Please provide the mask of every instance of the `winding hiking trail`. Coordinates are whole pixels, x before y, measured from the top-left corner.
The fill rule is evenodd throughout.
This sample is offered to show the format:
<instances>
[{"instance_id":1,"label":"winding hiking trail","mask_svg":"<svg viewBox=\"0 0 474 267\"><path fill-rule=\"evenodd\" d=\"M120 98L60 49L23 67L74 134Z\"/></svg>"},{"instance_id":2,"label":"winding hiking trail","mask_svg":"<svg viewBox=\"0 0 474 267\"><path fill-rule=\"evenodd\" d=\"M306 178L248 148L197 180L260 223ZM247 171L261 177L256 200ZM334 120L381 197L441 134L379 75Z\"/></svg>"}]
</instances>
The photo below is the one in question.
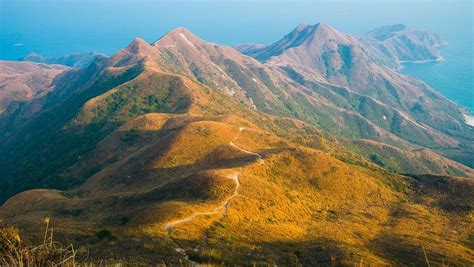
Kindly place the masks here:
<instances>
[{"instance_id":1,"label":"winding hiking trail","mask_svg":"<svg viewBox=\"0 0 474 267\"><path fill-rule=\"evenodd\" d=\"M223 203L219 206L208 212L201 212L195 213L185 218L173 221L168 223L163 227L166 233L171 240L179 247L174 250L183 255L186 260L190 261L193 265L197 263L190 260L186 250L179 246L179 244L172 239L171 235L172 229L176 226L189 222L200 216L205 216L214 215L219 213L223 210L225 215L227 214L228 206L231 200L239 196L239 190L241 186L239 178L241 174L238 172L236 172L225 177L228 179L232 179L235 183L235 189L233 194L225 199ZM263 158L260 154L246 150L238 146L234 142L239 136L241 132L246 129L240 126L239 131L229 144L233 147L244 153L258 157L260 163L263 163Z\"/></svg>"},{"instance_id":2,"label":"winding hiking trail","mask_svg":"<svg viewBox=\"0 0 474 267\"><path fill-rule=\"evenodd\" d=\"M242 131L246 129L244 127L240 127L239 130L239 131L232 141L228 144L235 148L247 154L253 155L257 157L260 161L263 160L261 155L257 153L246 150L236 145L234 142L239 136Z\"/></svg>"},{"instance_id":3,"label":"winding hiking trail","mask_svg":"<svg viewBox=\"0 0 474 267\"><path fill-rule=\"evenodd\" d=\"M200 216L212 215L217 214L223 209L226 213L229 202L234 198L240 195L238 191L241 185L239 179L240 173L237 172L226 177L227 178L235 181L236 185L235 189L233 194L224 201L223 204L217 207L213 210L208 212L205 212L195 213L190 216L186 218L170 222L164 226L164 229L168 235L170 235L173 227L191 221L197 217Z\"/></svg>"}]
</instances>

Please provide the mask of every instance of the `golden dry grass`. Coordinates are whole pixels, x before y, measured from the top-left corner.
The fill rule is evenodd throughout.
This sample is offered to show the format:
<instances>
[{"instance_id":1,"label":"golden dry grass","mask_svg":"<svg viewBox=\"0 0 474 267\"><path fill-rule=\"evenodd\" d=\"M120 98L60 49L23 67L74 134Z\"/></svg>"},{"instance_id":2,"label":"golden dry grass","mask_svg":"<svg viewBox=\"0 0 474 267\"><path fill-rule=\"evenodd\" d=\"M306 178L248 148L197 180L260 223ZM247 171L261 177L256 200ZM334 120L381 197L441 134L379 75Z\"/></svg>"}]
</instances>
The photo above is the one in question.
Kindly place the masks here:
<instances>
[{"instance_id":1,"label":"golden dry grass","mask_svg":"<svg viewBox=\"0 0 474 267\"><path fill-rule=\"evenodd\" d=\"M287 142L245 120L235 116L201 116L148 114L129 122L101 142L92 158L106 154L110 156L128 154L119 161L102 160L104 167L76 192L71 194L26 192L10 200L0 211L9 220L27 225L46 212L54 214L64 224L60 231L66 234L84 236L83 246L99 251L93 256L99 258L118 249L125 251L116 257L132 258L135 254L143 255L142 262L162 261L178 263L184 259L175 249L184 249L192 260L204 263L248 264L249 260L258 264L335 264L352 265L362 263L371 265L392 264L424 264L425 258L422 245L430 262L437 263L465 264L473 261L472 249L464 244L468 237L473 213L453 213L440 209L435 191L419 191L418 186L428 185L429 179L419 180L345 163L324 152ZM196 217L190 221L176 226L168 235L163 227L169 222L186 218L195 213L212 211L233 193L235 185L227 176L240 172L240 194L229 202L227 213L222 212ZM114 239L89 243L99 225L112 233ZM23 207L29 207L29 218L18 216ZM456 188L466 198L466 207L472 204L472 197ZM79 232L77 222L87 222ZM446 234L454 229L462 234ZM230 141L248 153L230 145ZM262 161L251 152L261 154ZM451 197L449 188L444 199ZM247 127L239 133L239 127ZM414 257L404 257L407 253Z\"/></svg>"},{"instance_id":2,"label":"golden dry grass","mask_svg":"<svg viewBox=\"0 0 474 267\"><path fill-rule=\"evenodd\" d=\"M5 266L76 266L76 256L77 252L72 245L64 245L61 243L54 240L53 235L53 229L50 225L50 218L46 217L44 221L44 232L40 234L43 236L42 241L38 244L30 244L22 240L17 229L2 223L0 226L0 265Z\"/></svg>"}]
</instances>

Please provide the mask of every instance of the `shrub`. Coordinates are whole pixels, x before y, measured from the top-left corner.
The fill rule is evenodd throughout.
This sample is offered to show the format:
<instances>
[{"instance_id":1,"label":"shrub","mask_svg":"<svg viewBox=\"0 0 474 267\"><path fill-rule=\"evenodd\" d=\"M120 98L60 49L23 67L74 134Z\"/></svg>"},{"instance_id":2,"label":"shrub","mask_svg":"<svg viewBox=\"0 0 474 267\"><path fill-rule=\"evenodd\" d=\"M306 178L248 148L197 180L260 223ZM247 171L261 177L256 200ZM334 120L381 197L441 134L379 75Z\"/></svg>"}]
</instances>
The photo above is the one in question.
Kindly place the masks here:
<instances>
[{"instance_id":1,"label":"shrub","mask_svg":"<svg viewBox=\"0 0 474 267\"><path fill-rule=\"evenodd\" d=\"M112 241L116 239L116 237L108 230L104 229L95 233L95 237L96 237L98 241L107 240Z\"/></svg>"}]
</instances>

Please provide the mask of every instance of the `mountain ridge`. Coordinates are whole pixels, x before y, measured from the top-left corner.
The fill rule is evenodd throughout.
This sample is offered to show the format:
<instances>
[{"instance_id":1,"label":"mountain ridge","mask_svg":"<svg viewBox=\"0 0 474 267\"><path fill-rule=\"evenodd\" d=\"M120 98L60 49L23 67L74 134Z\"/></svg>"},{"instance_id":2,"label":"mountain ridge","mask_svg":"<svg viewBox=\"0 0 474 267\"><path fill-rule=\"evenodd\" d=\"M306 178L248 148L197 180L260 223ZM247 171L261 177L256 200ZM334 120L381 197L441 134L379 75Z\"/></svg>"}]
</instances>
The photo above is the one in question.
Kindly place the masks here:
<instances>
[{"instance_id":1,"label":"mountain ridge","mask_svg":"<svg viewBox=\"0 0 474 267\"><path fill-rule=\"evenodd\" d=\"M452 138L447 138L426 126L420 125L402 112L396 110L390 111L391 107L365 96L354 94L346 88L341 88L323 83L304 81L302 85L280 72L276 71L252 58L241 55L233 48L205 42L185 29L180 28L165 35L152 45L140 39L135 39L128 46L111 57L98 59L86 68L69 72L56 82L59 89L44 100L33 101L30 105L50 109L47 103L55 103L53 99L76 98L81 91L85 98L80 100L82 119L77 120L65 129L73 129L90 123L102 125L108 121L103 118L95 122L95 117L106 111L104 107L96 108L91 104L100 98L89 99L97 88L103 87L100 83L107 83L110 79L120 81L120 75L124 74L124 80L114 84L129 83L131 78L144 77L138 84L146 83L148 87L155 87L146 80L152 77L170 77L165 80L170 82L170 88L182 88L186 93L165 90L163 96L170 97L178 96L182 104L193 104L208 97L203 94L199 96L185 88L191 84L198 87L204 86L220 91L254 109L275 115L300 119L331 133L353 138L367 138L397 146L404 150L419 150L420 145L410 143L393 133L393 126L384 122L384 116L389 120L399 120L403 127L415 127L423 130L417 134L423 142L437 142L446 148L458 146L458 141ZM184 105L176 109L177 99L170 106L150 94L144 109L131 106L115 119L111 117L112 122L100 127L107 129L117 123L120 124L130 111L138 115L158 107L158 111L183 110ZM24 109L26 118L21 111L8 118L8 124L2 124L4 129L15 129L17 121L27 127L29 123L28 104ZM14 139L5 138L4 146L13 145L26 137L31 126L21 130L24 134L17 133ZM126 94L120 96L121 101L128 102L134 89L129 87ZM468 168L461 167L454 173L468 175L473 171ZM383 165L403 172L403 168L398 167L387 161ZM215 110L212 112L225 112L216 106L206 105L206 109ZM108 85L98 91L100 95L117 85ZM103 96L112 95L121 90L114 89ZM187 81L179 76L185 76L198 82ZM13 130L4 132L6 137L13 134ZM50 116L52 111L44 111L45 116ZM81 84L84 79L90 79L87 83ZM78 116L70 113L70 119ZM449 172L441 174L451 173L450 167L445 169ZM107 109L116 108L107 104ZM74 110L60 106L60 110L67 109ZM196 110L190 106L189 112ZM353 131L348 136L345 131ZM174 46L170 47L170 42L174 42ZM190 38L195 44L190 45ZM65 114L63 110L57 114ZM132 102L134 106L140 103ZM445 166L455 166L449 163ZM38 121L40 117L31 121ZM70 83L75 80L79 83Z\"/></svg>"},{"instance_id":2,"label":"mountain ridge","mask_svg":"<svg viewBox=\"0 0 474 267\"><path fill-rule=\"evenodd\" d=\"M391 70L389 66L381 65L376 58L372 58L363 43L356 38L346 34L338 34L336 30L327 26L322 28L324 34L330 34L334 37L319 40L315 39L313 29L319 27L315 26L306 26L306 30L301 28L296 28L292 33L305 33L304 42L293 47L288 48L282 53L278 52L267 60L262 60L265 64L278 68L283 72L290 72L302 79L334 84L348 88L353 92L372 97L398 109L410 115L412 121L424 124L446 136L455 136L465 138L471 136L472 128L464 123L463 115L464 109L453 102L447 99L424 83L416 78L403 75ZM273 44L248 53L258 59L260 55L272 53L272 47L279 47L294 35L290 34ZM472 146L472 139L462 141L468 146ZM464 161L464 163L472 166L472 162ZM460 136L458 131L463 132Z\"/></svg>"},{"instance_id":3,"label":"mountain ridge","mask_svg":"<svg viewBox=\"0 0 474 267\"><path fill-rule=\"evenodd\" d=\"M98 53L93 52L85 53L74 53L59 57L46 57L36 53L32 52L19 59L19 61L26 61L38 63L53 64L58 64L76 68L81 68L86 67L94 60L98 57L106 57L105 55Z\"/></svg>"}]
</instances>

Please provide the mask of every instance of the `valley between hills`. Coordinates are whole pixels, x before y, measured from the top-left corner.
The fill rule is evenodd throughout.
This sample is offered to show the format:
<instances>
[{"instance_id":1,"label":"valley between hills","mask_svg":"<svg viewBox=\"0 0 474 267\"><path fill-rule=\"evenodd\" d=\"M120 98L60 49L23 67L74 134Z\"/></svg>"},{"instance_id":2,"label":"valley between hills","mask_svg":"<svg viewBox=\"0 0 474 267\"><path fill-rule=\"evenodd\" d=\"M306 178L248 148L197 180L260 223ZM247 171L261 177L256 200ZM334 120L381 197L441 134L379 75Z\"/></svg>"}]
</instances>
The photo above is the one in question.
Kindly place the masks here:
<instances>
[{"instance_id":1,"label":"valley between hills","mask_svg":"<svg viewBox=\"0 0 474 267\"><path fill-rule=\"evenodd\" d=\"M138 38L110 57L98 53L76 54L55 59L31 54L18 61L0 61L0 222L16 227L26 242L41 239L44 217L52 225L56 238L77 248L77 261L98 263L105 261L135 265L165 264L266 265L399 265L468 266L474 263L473 209L474 205L474 128L463 121L466 109L449 100L417 78L400 74L397 70L404 61L437 60L441 55L438 48L447 44L435 34L411 29L403 25L383 26L359 37L340 32L328 25L321 23L314 25L300 24L291 32L271 45L242 45L233 47L207 42L184 28L176 28L150 44Z\"/></svg>"}]
</instances>

